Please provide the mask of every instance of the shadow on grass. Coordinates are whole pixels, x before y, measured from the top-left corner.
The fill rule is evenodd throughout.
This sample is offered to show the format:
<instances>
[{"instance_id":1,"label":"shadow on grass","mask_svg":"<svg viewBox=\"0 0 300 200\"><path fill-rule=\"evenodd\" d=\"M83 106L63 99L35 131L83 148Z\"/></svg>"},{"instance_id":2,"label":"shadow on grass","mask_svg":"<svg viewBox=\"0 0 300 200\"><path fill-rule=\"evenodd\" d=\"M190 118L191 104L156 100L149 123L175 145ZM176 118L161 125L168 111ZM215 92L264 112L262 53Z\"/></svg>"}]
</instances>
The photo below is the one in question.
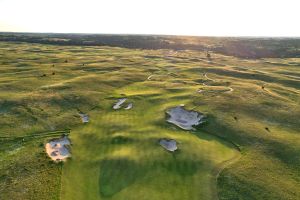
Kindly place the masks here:
<instances>
[{"instance_id":1,"label":"shadow on grass","mask_svg":"<svg viewBox=\"0 0 300 200\"><path fill-rule=\"evenodd\" d=\"M177 154L181 153L179 151L174 153L173 154L173 158L172 160L161 163L161 166L170 172L175 174L179 174L181 176L191 176L195 174L203 165L203 163L202 162L189 159L178 159L177 156Z\"/></svg>"},{"instance_id":2,"label":"shadow on grass","mask_svg":"<svg viewBox=\"0 0 300 200\"><path fill-rule=\"evenodd\" d=\"M118 159L107 159L102 161L101 163L99 181L99 192L102 197L110 197L124 189L132 184L136 181L138 177L142 176L145 173L141 170L142 168L136 162L128 159L122 158Z\"/></svg>"}]
</instances>

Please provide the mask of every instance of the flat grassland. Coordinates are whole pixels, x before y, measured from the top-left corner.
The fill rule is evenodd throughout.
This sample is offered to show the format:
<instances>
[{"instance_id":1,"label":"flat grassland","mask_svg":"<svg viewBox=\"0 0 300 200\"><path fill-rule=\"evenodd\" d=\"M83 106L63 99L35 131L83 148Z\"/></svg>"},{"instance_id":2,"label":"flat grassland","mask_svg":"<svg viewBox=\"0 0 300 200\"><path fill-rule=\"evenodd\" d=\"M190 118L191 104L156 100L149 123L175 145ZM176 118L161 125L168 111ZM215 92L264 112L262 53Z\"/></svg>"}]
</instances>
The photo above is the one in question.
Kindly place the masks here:
<instances>
[{"instance_id":1,"label":"flat grassland","mask_svg":"<svg viewBox=\"0 0 300 200\"><path fill-rule=\"evenodd\" d=\"M65 200L78 199L117 199L125 200L146 199L187 200L198 199L300 199L300 58L271 58L249 59L214 53L208 59L205 51L194 50L140 49L103 46L74 46L24 43L18 42L0 42L0 199L61 199ZM186 131L166 122L165 110L184 103L186 109L198 111L206 115L206 123L197 127L195 131ZM64 163L55 163L46 155L44 147L46 142L63 134L68 134L72 144L71 149L72 157ZM162 138L175 139L178 143L178 150L173 153L167 151L160 146L158 141ZM127 98L127 102L133 102L133 108L128 110L123 109L115 110L112 107L119 98ZM81 121L79 113L89 114L90 121L84 125Z\"/></svg>"}]
</instances>

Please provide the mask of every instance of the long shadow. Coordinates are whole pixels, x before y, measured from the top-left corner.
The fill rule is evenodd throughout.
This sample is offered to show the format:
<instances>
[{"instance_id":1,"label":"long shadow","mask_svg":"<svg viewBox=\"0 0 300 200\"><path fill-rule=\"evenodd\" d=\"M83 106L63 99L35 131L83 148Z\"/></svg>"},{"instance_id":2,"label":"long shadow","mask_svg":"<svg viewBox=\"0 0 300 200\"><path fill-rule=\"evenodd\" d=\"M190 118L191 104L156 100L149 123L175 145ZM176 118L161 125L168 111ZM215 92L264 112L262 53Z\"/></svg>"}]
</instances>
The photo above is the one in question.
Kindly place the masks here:
<instances>
[{"instance_id":1,"label":"long shadow","mask_svg":"<svg viewBox=\"0 0 300 200\"><path fill-rule=\"evenodd\" d=\"M111 197L125 188L131 185L140 177L145 173L145 171L140 169L143 169L143 167L139 166L136 162L125 158L121 158L119 159L109 159L103 160L100 164L99 188L99 194L103 197Z\"/></svg>"}]
</instances>

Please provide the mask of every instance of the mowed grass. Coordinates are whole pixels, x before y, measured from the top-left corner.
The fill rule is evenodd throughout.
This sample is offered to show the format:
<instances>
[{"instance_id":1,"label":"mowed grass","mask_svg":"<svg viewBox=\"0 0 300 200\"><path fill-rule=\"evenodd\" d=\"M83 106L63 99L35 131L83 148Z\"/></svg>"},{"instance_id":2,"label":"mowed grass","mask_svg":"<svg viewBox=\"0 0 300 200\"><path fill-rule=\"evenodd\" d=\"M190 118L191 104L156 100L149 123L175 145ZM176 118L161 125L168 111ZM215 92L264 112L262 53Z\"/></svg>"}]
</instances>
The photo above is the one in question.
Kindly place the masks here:
<instances>
[{"instance_id":1,"label":"mowed grass","mask_svg":"<svg viewBox=\"0 0 300 200\"><path fill-rule=\"evenodd\" d=\"M63 170L62 183L62 199L170 199L210 199L213 195L213 188L211 184L215 184L211 171L220 163L238 156L239 152L229 144L205 133L182 131L165 121L165 110L171 106L178 106L178 101L166 101L168 92L163 92L153 96L152 89L146 89L148 82L121 87L116 91L127 96L129 102L134 102L133 110L113 110L112 105L116 99L106 100L104 104L104 110L91 112L91 122L85 126L72 131L71 139L73 143L73 156L71 161L66 163ZM173 138L178 142L179 151L170 154L157 143L162 138Z\"/></svg>"},{"instance_id":2,"label":"mowed grass","mask_svg":"<svg viewBox=\"0 0 300 200\"><path fill-rule=\"evenodd\" d=\"M0 199L72 199L213 199L217 197L224 199L300 199L300 146L299 123L300 103L299 58L282 59L281 58L248 60L213 53L210 61L205 56L205 52L187 51L149 50L131 49L110 47L57 46L23 43L1 42L0 47L0 135L6 139L1 140L0 156ZM71 128L72 158L63 164L53 164L45 153L43 144L53 137L36 137L23 141L22 137L45 132ZM184 103L186 108L206 113L208 122L194 131L184 131L166 122L165 109ZM178 141L179 151L171 154L158 145L159 138L172 138ZM117 98L127 97L129 102L133 102L133 110L113 110L112 107ZM82 124L78 112L87 113L90 117L89 124ZM16 141L18 135L22 140Z\"/></svg>"}]
</instances>

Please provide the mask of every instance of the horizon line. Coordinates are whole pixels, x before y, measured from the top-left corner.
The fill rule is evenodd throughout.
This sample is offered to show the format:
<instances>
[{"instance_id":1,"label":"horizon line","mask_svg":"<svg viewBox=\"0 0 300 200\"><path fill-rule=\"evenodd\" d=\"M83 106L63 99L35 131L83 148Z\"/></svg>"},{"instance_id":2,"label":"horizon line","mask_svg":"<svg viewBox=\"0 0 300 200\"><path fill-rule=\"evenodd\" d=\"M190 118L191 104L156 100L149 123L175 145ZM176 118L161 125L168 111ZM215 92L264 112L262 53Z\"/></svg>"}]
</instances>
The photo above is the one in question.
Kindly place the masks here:
<instances>
[{"instance_id":1,"label":"horizon line","mask_svg":"<svg viewBox=\"0 0 300 200\"><path fill-rule=\"evenodd\" d=\"M35 34L68 34L87 35L116 35L139 36L160 36L189 37L211 37L230 38L295 38L300 39L300 36L269 36L259 35L255 36L247 35L202 35L184 34L180 35L176 34L165 34L141 33L109 33L89 32L91 33L85 32L40 32L20 31L1 31L0 29L0 33L8 33Z\"/></svg>"}]
</instances>

